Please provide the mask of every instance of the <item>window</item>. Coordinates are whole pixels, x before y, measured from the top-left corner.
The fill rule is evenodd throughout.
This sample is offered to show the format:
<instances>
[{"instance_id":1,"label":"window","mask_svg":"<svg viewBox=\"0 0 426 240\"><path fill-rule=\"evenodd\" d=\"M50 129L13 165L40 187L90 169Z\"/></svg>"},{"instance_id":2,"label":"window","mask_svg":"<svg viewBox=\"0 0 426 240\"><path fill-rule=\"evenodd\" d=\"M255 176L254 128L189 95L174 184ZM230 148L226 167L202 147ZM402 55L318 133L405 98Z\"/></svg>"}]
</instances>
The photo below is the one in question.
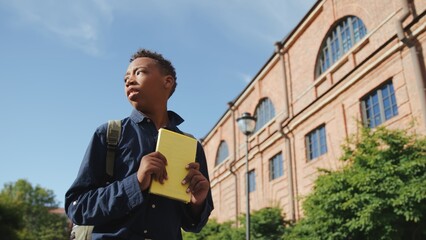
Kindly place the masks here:
<instances>
[{"instance_id":1,"label":"window","mask_svg":"<svg viewBox=\"0 0 426 240\"><path fill-rule=\"evenodd\" d=\"M255 191L256 186L255 177L255 171L253 170L248 173L249 187L249 192L251 192Z\"/></svg>"},{"instance_id":2,"label":"window","mask_svg":"<svg viewBox=\"0 0 426 240\"><path fill-rule=\"evenodd\" d=\"M353 16L349 16L338 22L336 26L331 30L325 39L322 45L317 63L316 76L320 75L328 69L332 64L336 62L347 52L351 49L353 45L363 38L367 34L366 28L361 19L357 17Z\"/></svg>"},{"instance_id":3,"label":"window","mask_svg":"<svg viewBox=\"0 0 426 240\"><path fill-rule=\"evenodd\" d=\"M361 101L363 117L363 120L366 126L373 128L379 125L385 121L397 115L398 115L398 109L394 89L392 82L388 82L364 97Z\"/></svg>"},{"instance_id":4,"label":"window","mask_svg":"<svg viewBox=\"0 0 426 240\"><path fill-rule=\"evenodd\" d=\"M270 181L282 176L283 176L283 158L281 153L278 154L273 157L273 158L269 160L269 177Z\"/></svg>"},{"instance_id":5,"label":"window","mask_svg":"<svg viewBox=\"0 0 426 240\"><path fill-rule=\"evenodd\" d=\"M224 161L229 156L228 147L225 141L221 141L221 143L220 143L216 157L216 164L214 165L218 165Z\"/></svg>"},{"instance_id":6,"label":"window","mask_svg":"<svg viewBox=\"0 0 426 240\"><path fill-rule=\"evenodd\" d=\"M327 151L326 136L325 125L322 125L308 134L306 136L307 156L309 160L312 160L326 153Z\"/></svg>"},{"instance_id":7,"label":"window","mask_svg":"<svg viewBox=\"0 0 426 240\"><path fill-rule=\"evenodd\" d=\"M275 116L275 112L274 107L272 103L269 99L270 98L265 98L260 101L260 102L257 107L255 112L256 122L255 132L256 132L261 128Z\"/></svg>"}]
</instances>

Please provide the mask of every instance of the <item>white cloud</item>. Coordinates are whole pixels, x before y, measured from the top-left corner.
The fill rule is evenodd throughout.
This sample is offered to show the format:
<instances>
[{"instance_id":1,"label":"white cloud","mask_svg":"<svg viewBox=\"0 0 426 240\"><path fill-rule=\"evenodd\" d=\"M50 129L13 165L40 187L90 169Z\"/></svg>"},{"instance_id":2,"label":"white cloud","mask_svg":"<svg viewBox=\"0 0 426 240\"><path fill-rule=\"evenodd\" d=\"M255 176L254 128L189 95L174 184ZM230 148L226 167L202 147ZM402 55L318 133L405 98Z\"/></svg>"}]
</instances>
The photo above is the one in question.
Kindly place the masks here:
<instances>
[{"instance_id":1,"label":"white cloud","mask_svg":"<svg viewBox=\"0 0 426 240\"><path fill-rule=\"evenodd\" d=\"M6 1L1 4L6 5L12 12L17 24L25 26L40 32L54 38L58 39L67 45L78 48L91 55L100 55L102 52L100 39L106 26L112 23L113 19L112 10L106 1L102 0L84 1L85 0L71 1L57 1L53 0L47 1L40 1L22 0L20 1Z\"/></svg>"},{"instance_id":2,"label":"white cloud","mask_svg":"<svg viewBox=\"0 0 426 240\"><path fill-rule=\"evenodd\" d=\"M238 74L238 79L241 79L245 85L246 84L247 84L251 82L253 78L251 75L244 73L238 73L237 76Z\"/></svg>"},{"instance_id":3,"label":"white cloud","mask_svg":"<svg viewBox=\"0 0 426 240\"><path fill-rule=\"evenodd\" d=\"M222 34L226 38L236 41L251 41L260 44L271 44L282 39L286 34L294 28L297 23L307 11L313 5L316 0L269 0L265 1L253 0L219 0L215 1L203 0L146 0L142 1L128 0L117 0L111 2L114 8L133 16L138 15L142 18L148 19L147 15L154 18L172 22L174 26L182 30L183 32L188 33L187 28L194 24L190 21L198 21L204 24L208 24L215 27L215 30L219 30L218 34Z\"/></svg>"},{"instance_id":4,"label":"white cloud","mask_svg":"<svg viewBox=\"0 0 426 240\"><path fill-rule=\"evenodd\" d=\"M247 41L251 41L260 44L272 44L277 41L282 39L285 35L293 29L310 7L312 7L316 0L270 0L266 1L250 0L229 0L225 1L197 1L190 6L195 5L198 11L202 11L204 16L208 18L222 29L223 34L227 35L228 39L237 39Z\"/></svg>"},{"instance_id":5,"label":"white cloud","mask_svg":"<svg viewBox=\"0 0 426 240\"><path fill-rule=\"evenodd\" d=\"M242 42L248 42L247 46L255 44L271 46L289 32L301 18L303 14L316 0L270 0L266 1L250 0L220 0L216 1L198 0L182 0L178 1L166 0L159 1L151 0L138 1L134 0L76 0L70 1L62 0L42 0L38 1L30 0L5 1L0 0L0 6L4 5L10 9L19 22L59 40L65 44L82 50L92 55L102 55L104 42L102 40L114 20L114 15L123 13L125 20L128 13L133 20L144 22L154 19L167 22L175 27L176 32L182 33L182 37L192 34L198 34L190 29L194 14L198 17L195 21L202 21L202 24L211 24L217 31L218 37L225 38L238 44ZM197 40L196 35L191 36Z\"/></svg>"}]
</instances>

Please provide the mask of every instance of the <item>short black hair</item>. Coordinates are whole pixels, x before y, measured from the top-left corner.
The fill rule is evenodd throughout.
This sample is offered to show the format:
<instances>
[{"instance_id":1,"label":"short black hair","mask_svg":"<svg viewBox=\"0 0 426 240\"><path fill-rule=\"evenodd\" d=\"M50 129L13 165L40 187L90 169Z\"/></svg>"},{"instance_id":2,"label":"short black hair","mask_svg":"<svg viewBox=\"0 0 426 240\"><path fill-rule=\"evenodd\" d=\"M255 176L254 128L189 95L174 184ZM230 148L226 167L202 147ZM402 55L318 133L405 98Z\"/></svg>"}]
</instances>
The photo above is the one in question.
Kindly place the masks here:
<instances>
[{"instance_id":1,"label":"short black hair","mask_svg":"<svg viewBox=\"0 0 426 240\"><path fill-rule=\"evenodd\" d=\"M138 58L145 57L150 58L156 61L161 70L163 74L167 75L171 75L174 79L175 83L170 93L170 94L169 98L174 92L176 88L177 84L177 80L175 68L169 60L164 58L162 55L156 52L141 48L135 53L131 56L130 61L131 62Z\"/></svg>"}]
</instances>

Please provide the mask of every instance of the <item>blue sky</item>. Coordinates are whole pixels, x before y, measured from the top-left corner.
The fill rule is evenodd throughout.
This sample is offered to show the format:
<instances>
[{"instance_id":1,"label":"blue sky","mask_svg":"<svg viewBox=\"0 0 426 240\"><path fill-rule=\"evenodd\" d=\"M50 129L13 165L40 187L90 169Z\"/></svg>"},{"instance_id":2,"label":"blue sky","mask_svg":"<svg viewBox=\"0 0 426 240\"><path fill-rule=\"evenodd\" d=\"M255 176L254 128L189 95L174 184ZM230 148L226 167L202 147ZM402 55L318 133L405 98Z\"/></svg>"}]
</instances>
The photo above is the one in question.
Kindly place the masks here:
<instances>
[{"instance_id":1,"label":"blue sky","mask_svg":"<svg viewBox=\"0 0 426 240\"><path fill-rule=\"evenodd\" d=\"M63 205L65 192L74 180L87 145L95 129L108 120L126 118L132 109L125 97L123 87L123 77L127 67L129 57L139 48L144 47L161 53L173 62L177 72L178 88L169 101L169 109L178 112L185 120L180 129L201 138L207 134L227 109L227 103L237 97L274 52L274 43L283 39L297 24L314 4L316 0L219 0L215 1L199 0L76 0L72 1L58 0L0 0L0 133L0 189L5 184L23 178L35 185L54 191L57 200Z\"/></svg>"}]
</instances>

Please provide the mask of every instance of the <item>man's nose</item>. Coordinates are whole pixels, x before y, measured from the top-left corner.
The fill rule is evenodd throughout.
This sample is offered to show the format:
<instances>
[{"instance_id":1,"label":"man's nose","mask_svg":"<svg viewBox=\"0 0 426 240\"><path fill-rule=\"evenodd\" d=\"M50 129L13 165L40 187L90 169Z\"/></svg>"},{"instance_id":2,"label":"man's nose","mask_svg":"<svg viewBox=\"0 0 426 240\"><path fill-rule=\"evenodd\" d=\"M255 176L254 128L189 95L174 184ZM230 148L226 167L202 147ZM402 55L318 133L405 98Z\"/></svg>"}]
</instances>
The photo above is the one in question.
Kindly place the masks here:
<instances>
[{"instance_id":1,"label":"man's nose","mask_svg":"<svg viewBox=\"0 0 426 240\"><path fill-rule=\"evenodd\" d=\"M129 85L134 85L135 84L135 80L134 76L129 76L126 81L125 83L126 87L131 86Z\"/></svg>"}]
</instances>

